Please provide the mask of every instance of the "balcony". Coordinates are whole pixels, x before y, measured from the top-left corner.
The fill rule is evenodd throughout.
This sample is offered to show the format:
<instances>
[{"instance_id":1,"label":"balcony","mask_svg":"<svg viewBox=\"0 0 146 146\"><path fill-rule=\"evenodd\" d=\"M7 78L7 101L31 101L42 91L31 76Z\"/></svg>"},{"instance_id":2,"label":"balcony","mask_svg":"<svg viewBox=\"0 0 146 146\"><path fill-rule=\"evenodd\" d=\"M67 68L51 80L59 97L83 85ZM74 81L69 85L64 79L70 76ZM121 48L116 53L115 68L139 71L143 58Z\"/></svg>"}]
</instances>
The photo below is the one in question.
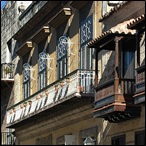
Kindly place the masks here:
<instances>
[{"instance_id":1,"label":"balcony","mask_svg":"<svg viewBox=\"0 0 146 146\"><path fill-rule=\"evenodd\" d=\"M42 113L43 115L43 113L51 111L59 106L63 105L66 103L70 102L70 104L76 100L93 98L93 88L92 88L94 76L94 71L86 70L75 70L75 71L62 78L61 80L57 80L57 81L49 85L45 88L39 91L32 95L28 98L22 101L11 107L7 110L7 126L10 127L16 127L22 123L22 124L30 119L38 116Z\"/></svg>"},{"instance_id":2,"label":"balcony","mask_svg":"<svg viewBox=\"0 0 146 146\"><path fill-rule=\"evenodd\" d=\"M1 132L1 145L14 145L14 134L13 136L12 132Z\"/></svg>"},{"instance_id":3,"label":"balcony","mask_svg":"<svg viewBox=\"0 0 146 146\"><path fill-rule=\"evenodd\" d=\"M135 91L135 95L133 96L134 98L134 103L137 104L144 102L145 102L145 65L142 66L136 69L136 76Z\"/></svg>"},{"instance_id":4,"label":"balcony","mask_svg":"<svg viewBox=\"0 0 146 146\"><path fill-rule=\"evenodd\" d=\"M6 82L14 81L14 64L10 63L5 63L1 64L1 81L8 81Z\"/></svg>"},{"instance_id":5,"label":"balcony","mask_svg":"<svg viewBox=\"0 0 146 146\"><path fill-rule=\"evenodd\" d=\"M134 78L134 53L136 49L136 39L135 32L137 31L127 29L127 24L128 24L133 20L128 20L117 25L104 32L99 36L90 42L88 43L88 47L91 48L96 48L96 62L99 62L98 55L99 52L103 50L107 52L102 52L104 56L108 56L110 57L107 58L109 58L105 64L105 70L102 71L102 77L99 81L100 74L97 72L101 70L101 64L97 63L96 64L96 69L95 90L95 108L93 112L94 113L94 117L99 118L104 118L104 119L109 121L110 122L117 123L141 116L140 115L140 110L141 110L139 105L135 105L134 102L133 96L135 91L134 90L135 79ZM110 56L109 56L109 52L112 52ZM102 61L104 62L104 60L102 57ZM127 64L126 68L125 64Z\"/></svg>"},{"instance_id":6,"label":"balcony","mask_svg":"<svg viewBox=\"0 0 146 146\"><path fill-rule=\"evenodd\" d=\"M131 79L121 78L119 79L111 79L110 81L103 83L105 84L100 85L95 88L96 92L95 99L95 105L94 116L96 117L100 117L105 118L105 119L110 121L111 122L121 122L139 116L140 112L140 108L138 105L137 107L133 104L133 100L132 96L134 95L134 79ZM118 88L118 93L117 90L117 86Z\"/></svg>"}]
</instances>

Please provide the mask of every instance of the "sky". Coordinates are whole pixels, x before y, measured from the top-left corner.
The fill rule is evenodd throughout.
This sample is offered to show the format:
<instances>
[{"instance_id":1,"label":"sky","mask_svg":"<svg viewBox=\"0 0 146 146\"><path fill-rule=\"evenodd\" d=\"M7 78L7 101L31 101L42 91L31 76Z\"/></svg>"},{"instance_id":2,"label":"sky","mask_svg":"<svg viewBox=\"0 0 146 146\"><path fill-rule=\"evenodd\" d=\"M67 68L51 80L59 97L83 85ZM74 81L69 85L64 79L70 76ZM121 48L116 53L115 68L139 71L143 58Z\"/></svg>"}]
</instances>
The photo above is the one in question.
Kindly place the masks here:
<instances>
[{"instance_id":1,"label":"sky","mask_svg":"<svg viewBox=\"0 0 146 146\"><path fill-rule=\"evenodd\" d=\"M1 1L1 10L3 8L6 3L6 1Z\"/></svg>"}]
</instances>

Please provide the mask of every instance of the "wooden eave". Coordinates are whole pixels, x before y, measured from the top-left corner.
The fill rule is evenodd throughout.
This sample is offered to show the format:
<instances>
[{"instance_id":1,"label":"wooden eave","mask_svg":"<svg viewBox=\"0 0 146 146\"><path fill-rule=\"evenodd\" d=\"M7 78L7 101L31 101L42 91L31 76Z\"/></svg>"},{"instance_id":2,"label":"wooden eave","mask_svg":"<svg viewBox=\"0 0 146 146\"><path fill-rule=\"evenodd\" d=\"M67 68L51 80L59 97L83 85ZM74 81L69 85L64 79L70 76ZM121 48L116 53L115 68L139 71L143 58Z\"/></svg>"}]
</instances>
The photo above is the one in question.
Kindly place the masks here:
<instances>
[{"instance_id":1,"label":"wooden eave","mask_svg":"<svg viewBox=\"0 0 146 146\"><path fill-rule=\"evenodd\" d=\"M37 33L36 32L32 38L32 41L35 42L37 42L38 43L50 34L50 30L49 26L43 26Z\"/></svg>"},{"instance_id":2,"label":"wooden eave","mask_svg":"<svg viewBox=\"0 0 146 146\"><path fill-rule=\"evenodd\" d=\"M130 26L129 29L135 29L140 30L140 29L144 30L145 28L145 21L140 21L142 22L137 22Z\"/></svg>"},{"instance_id":3,"label":"wooden eave","mask_svg":"<svg viewBox=\"0 0 146 146\"><path fill-rule=\"evenodd\" d=\"M80 9L88 3L91 1L72 1L70 4L71 6L77 9Z\"/></svg>"},{"instance_id":4,"label":"wooden eave","mask_svg":"<svg viewBox=\"0 0 146 146\"><path fill-rule=\"evenodd\" d=\"M63 9L59 11L48 23L49 26L56 28L59 26L68 19L69 19L70 15L71 17L72 12L71 8L67 7L69 8L61 8Z\"/></svg>"},{"instance_id":5,"label":"wooden eave","mask_svg":"<svg viewBox=\"0 0 146 146\"><path fill-rule=\"evenodd\" d=\"M115 49L114 45L115 47L115 42L114 40L116 36L120 36L119 37L123 36L124 39L128 37L130 37L135 36L135 35L120 33L122 34L116 33L112 33L108 32L103 35L104 36L100 35L102 36L94 40L92 40L92 41L88 43L88 47L91 48L97 48L97 51L100 52L102 50L115 50Z\"/></svg>"},{"instance_id":6,"label":"wooden eave","mask_svg":"<svg viewBox=\"0 0 146 146\"><path fill-rule=\"evenodd\" d=\"M19 55L22 56L26 54L27 52L31 51L32 47L33 49L32 41L26 41L23 45L19 47L19 49L15 52Z\"/></svg>"},{"instance_id":7,"label":"wooden eave","mask_svg":"<svg viewBox=\"0 0 146 146\"><path fill-rule=\"evenodd\" d=\"M141 29L145 29L145 14L141 15L143 16L140 16L128 25L127 26L128 29L137 29L137 30Z\"/></svg>"}]
</instances>

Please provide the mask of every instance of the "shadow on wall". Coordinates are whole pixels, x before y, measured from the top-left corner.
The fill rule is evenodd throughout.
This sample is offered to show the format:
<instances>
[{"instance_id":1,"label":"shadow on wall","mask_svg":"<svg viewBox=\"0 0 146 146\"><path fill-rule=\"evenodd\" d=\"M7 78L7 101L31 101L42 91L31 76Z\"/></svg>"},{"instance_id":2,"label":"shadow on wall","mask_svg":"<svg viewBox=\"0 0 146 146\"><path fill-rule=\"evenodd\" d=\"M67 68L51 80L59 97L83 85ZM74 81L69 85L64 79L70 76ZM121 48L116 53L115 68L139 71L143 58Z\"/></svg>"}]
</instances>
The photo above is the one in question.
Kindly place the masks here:
<instances>
[{"instance_id":1,"label":"shadow on wall","mask_svg":"<svg viewBox=\"0 0 146 146\"><path fill-rule=\"evenodd\" d=\"M7 120L4 118L6 118L5 114L6 116L6 112L7 108L11 107L9 106L13 104L14 100L11 95L12 86L7 87L9 86L5 86L5 88L1 89L1 123L2 131L4 127L5 129L6 125L4 124L6 124L5 120Z\"/></svg>"}]
</instances>

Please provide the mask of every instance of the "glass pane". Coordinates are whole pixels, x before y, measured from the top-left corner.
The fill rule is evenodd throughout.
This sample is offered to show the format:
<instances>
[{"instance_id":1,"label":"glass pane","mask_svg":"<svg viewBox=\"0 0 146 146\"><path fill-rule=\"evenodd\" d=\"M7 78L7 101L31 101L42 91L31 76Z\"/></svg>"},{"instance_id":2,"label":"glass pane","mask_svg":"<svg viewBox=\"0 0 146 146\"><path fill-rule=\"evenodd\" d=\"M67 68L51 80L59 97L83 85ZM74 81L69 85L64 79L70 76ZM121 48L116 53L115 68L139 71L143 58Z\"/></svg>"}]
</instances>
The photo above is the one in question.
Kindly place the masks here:
<instances>
[{"instance_id":1,"label":"glass pane","mask_svg":"<svg viewBox=\"0 0 146 146\"><path fill-rule=\"evenodd\" d=\"M80 43L82 46L85 42L86 43L92 39L92 15L90 16L81 22L80 31Z\"/></svg>"},{"instance_id":2,"label":"glass pane","mask_svg":"<svg viewBox=\"0 0 146 146\"><path fill-rule=\"evenodd\" d=\"M129 77L133 78L134 76L134 52L124 51L123 54L123 77L126 77L129 78L127 77L131 78Z\"/></svg>"},{"instance_id":3,"label":"glass pane","mask_svg":"<svg viewBox=\"0 0 146 146\"><path fill-rule=\"evenodd\" d=\"M135 145L145 145L145 132L143 131L141 132L139 132L135 134Z\"/></svg>"},{"instance_id":4,"label":"glass pane","mask_svg":"<svg viewBox=\"0 0 146 146\"><path fill-rule=\"evenodd\" d=\"M58 79L61 78L67 74L67 55L68 43L67 45L68 41L68 40L66 36L65 35L61 36L58 40L57 51L57 55L58 59L57 57L58 71L58 76L57 74Z\"/></svg>"}]
</instances>

